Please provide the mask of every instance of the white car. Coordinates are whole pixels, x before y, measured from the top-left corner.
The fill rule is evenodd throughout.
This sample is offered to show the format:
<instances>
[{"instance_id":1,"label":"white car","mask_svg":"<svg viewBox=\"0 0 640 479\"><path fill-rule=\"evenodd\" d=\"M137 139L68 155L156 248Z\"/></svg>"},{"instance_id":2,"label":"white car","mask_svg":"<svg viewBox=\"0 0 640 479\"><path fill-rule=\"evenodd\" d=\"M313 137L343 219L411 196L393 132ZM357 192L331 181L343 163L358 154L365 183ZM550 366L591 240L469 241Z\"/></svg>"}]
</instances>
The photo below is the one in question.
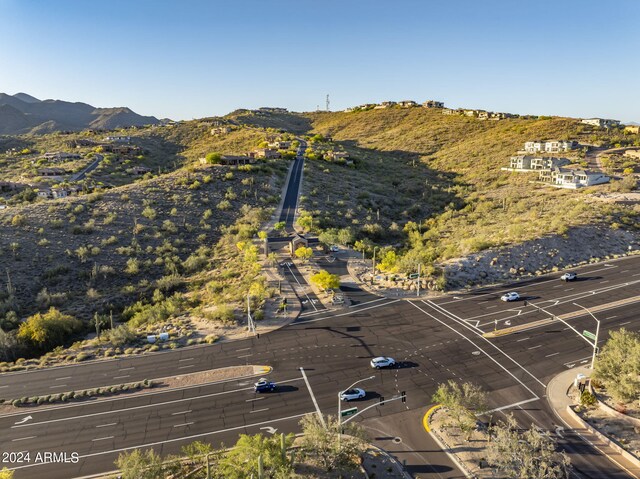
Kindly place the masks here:
<instances>
[{"instance_id":1,"label":"white car","mask_svg":"<svg viewBox=\"0 0 640 479\"><path fill-rule=\"evenodd\" d=\"M340 394L340 397L342 401L348 401L360 399L365 397L366 396L366 392L362 389L358 388L354 388L344 391Z\"/></svg>"},{"instance_id":2,"label":"white car","mask_svg":"<svg viewBox=\"0 0 640 479\"><path fill-rule=\"evenodd\" d=\"M520 295L516 292L508 292L500 297L501 300L507 302L515 301L520 299Z\"/></svg>"},{"instance_id":3,"label":"white car","mask_svg":"<svg viewBox=\"0 0 640 479\"><path fill-rule=\"evenodd\" d=\"M331 252L339 252L340 250L340 249L337 245L333 245L329 248Z\"/></svg>"},{"instance_id":4,"label":"white car","mask_svg":"<svg viewBox=\"0 0 640 479\"><path fill-rule=\"evenodd\" d=\"M562 280L567 282L569 281L573 281L577 279L577 274L574 272L566 272L559 278Z\"/></svg>"},{"instance_id":5,"label":"white car","mask_svg":"<svg viewBox=\"0 0 640 479\"><path fill-rule=\"evenodd\" d=\"M395 366L396 362L393 358L389 357L376 357L371 360L370 364L372 368L377 369Z\"/></svg>"}]
</instances>

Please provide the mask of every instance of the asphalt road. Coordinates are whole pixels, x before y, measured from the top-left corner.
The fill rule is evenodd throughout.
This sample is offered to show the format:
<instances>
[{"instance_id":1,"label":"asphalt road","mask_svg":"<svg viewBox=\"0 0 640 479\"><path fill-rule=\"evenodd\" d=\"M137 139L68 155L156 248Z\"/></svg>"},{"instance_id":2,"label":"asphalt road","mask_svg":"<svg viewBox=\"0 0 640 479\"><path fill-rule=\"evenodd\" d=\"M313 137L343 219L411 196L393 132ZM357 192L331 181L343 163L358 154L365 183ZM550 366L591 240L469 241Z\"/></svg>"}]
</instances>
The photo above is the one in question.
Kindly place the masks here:
<instances>
[{"instance_id":1,"label":"asphalt road","mask_svg":"<svg viewBox=\"0 0 640 479\"><path fill-rule=\"evenodd\" d=\"M376 406L356 418L369 428L375 441L407 461L408 469L422 478L460 478L460 473L422 430L421 420L439 383L452 379L475 382L489 392L490 406L497 420L510 411L524 428L533 424L553 432L558 424L545 399L545 385L558 372L589 362L592 350L586 342L563 324L553 324L490 340L481 334L495 326L494 317L502 321L532 321L545 315L522 304L504 303L497 298L503 290L519 290L538 304L547 301L554 313L583 311L577 305L592 307L639 295L640 256L577 269L582 281L565 284L556 275L504 288L489 288L458 296L445 296L429 301L410 301L374 298L338 312L321 312L272 333L247 340L158 353L134 358L87 363L33 372L0 375L0 395L23 396L151 378L241 364L265 364L275 368L270 377L280 385L275 393L256 395L251 388L252 378L167 392L151 390L148 394L82 403L45 410L24 408L14 415L0 417L1 452L30 452L30 462L3 464L16 469L16 478L69 478L111 470L119 451L151 447L164 454L178 451L181 446L197 439L225 445L234 443L239 433L297 432L299 417L316 409L299 368L303 367L319 409L328 414L337 413L337 394L353 382L374 375L360 384L368 396L351 404L361 409L406 393L407 403L397 400ZM626 478L630 476L575 437L565 434L561 439L578 471L577 478ZM630 303L595 313L602 322L600 344L605 341L609 330L622 327L639 330L637 304ZM35 455L42 451L78 453L79 463L36 464ZM393 370L374 371L368 366L371 356L392 355L401 365ZM569 320L576 330L593 329L595 321L587 314Z\"/></svg>"},{"instance_id":2,"label":"asphalt road","mask_svg":"<svg viewBox=\"0 0 640 479\"><path fill-rule=\"evenodd\" d=\"M295 218L300 187L301 183L304 164L304 159L303 155L306 148L306 143L302 142L295 160L283 202L282 211L278 221L281 222L285 222L285 231L293 233L295 230L293 226Z\"/></svg>"}]
</instances>

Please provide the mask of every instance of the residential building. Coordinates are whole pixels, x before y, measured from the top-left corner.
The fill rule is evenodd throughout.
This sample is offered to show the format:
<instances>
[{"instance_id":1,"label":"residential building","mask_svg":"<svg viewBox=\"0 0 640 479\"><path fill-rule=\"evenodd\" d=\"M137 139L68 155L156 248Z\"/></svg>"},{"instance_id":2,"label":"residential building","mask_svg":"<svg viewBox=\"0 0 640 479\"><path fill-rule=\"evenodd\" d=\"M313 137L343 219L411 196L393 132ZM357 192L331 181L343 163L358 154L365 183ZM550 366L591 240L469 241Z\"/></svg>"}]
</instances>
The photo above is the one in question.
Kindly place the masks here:
<instances>
[{"instance_id":1,"label":"residential building","mask_svg":"<svg viewBox=\"0 0 640 479\"><path fill-rule=\"evenodd\" d=\"M239 165L252 164L256 162L256 159L248 156L224 155L222 155L220 164L225 165L232 165L236 166Z\"/></svg>"},{"instance_id":2,"label":"residential building","mask_svg":"<svg viewBox=\"0 0 640 479\"><path fill-rule=\"evenodd\" d=\"M248 153L249 158L255 158L276 159L281 158L281 154L277 150L268 148L259 148Z\"/></svg>"},{"instance_id":3,"label":"residential building","mask_svg":"<svg viewBox=\"0 0 640 479\"><path fill-rule=\"evenodd\" d=\"M426 108L430 108L443 109L444 107L444 103L439 101L431 100L427 100L421 105Z\"/></svg>"},{"instance_id":4,"label":"residential building","mask_svg":"<svg viewBox=\"0 0 640 479\"><path fill-rule=\"evenodd\" d=\"M637 150L627 150L624 152L624 156L626 157L640 159L640 149L635 149Z\"/></svg>"},{"instance_id":5,"label":"residential building","mask_svg":"<svg viewBox=\"0 0 640 479\"><path fill-rule=\"evenodd\" d=\"M640 126L638 125L627 125L626 127L625 125L624 131L625 133L634 134L640 134Z\"/></svg>"},{"instance_id":6,"label":"residential building","mask_svg":"<svg viewBox=\"0 0 640 479\"><path fill-rule=\"evenodd\" d=\"M575 149L578 145L576 141L568 140L550 140L540 141L534 140L536 141L529 141L524 143L524 150L528 153L536 153L540 152L555 153L569 151Z\"/></svg>"},{"instance_id":7,"label":"residential building","mask_svg":"<svg viewBox=\"0 0 640 479\"><path fill-rule=\"evenodd\" d=\"M509 169L524 172L533 171L548 170L557 167L568 165L570 162L567 158L546 157L542 157L526 155L511 156Z\"/></svg>"},{"instance_id":8,"label":"residential building","mask_svg":"<svg viewBox=\"0 0 640 479\"><path fill-rule=\"evenodd\" d=\"M349 153L348 153L344 151L328 151L325 155L326 158L330 160L344 160L346 161L349 157Z\"/></svg>"},{"instance_id":9,"label":"residential building","mask_svg":"<svg viewBox=\"0 0 640 479\"><path fill-rule=\"evenodd\" d=\"M415 107L418 106L417 102L416 102L412 100L404 100L399 102L398 101L398 105L405 108Z\"/></svg>"},{"instance_id":10,"label":"residential building","mask_svg":"<svg viewBox=\"0 0 640 479\"><path fill-rule=\"evenodd\" d=\"M39 188L36 193L38 197L46 199L53 198L53 196L51 188L45 187L41 188Z\"/></svg>"},{"instance_id":11,"label":"residential building","mask_svg":"<svg viewBox=\"0 0 640 479\"><path fill-rule=\"evenodd\" d=\"M292 143L291 141L286 141L279 140L268 143L269 148L280 149L285 149L285 150L290 148Z\"/></svg>"},{"instance_id":12,"label":"residential building","mask_svg":"<svg viewBox=\"0 0 640 479\"><path fill-rule=\"evenodd\" d=\"M227 126L222 126L220 127L212 128L211 131L211 135L222 135L230 133L232 131L231 127Z\"/></svg>"},{"instance_id":13,"label":"residential building","mask_svg":"<svg viewBox=\"0 0 640 479\"><path fill-rule=\"evenodd\" d=\"M611 119L593 118L588 119L582 119L581 121L582 123L602 128L609 128L620 125L620 121Z\"/></svg>"},{"instance_id":14,"label":"residential building","mask_svg":"<svg viewBox=\"0 0 640 479\"><path fill-rule=\"evenodd\" d=\"M396 105L397 103L393 101L385 101L374 106L374 109L384 109L392 107Z\"/></svg>"},{"instance_id":15,"label":"residential building","mask_svg":"<svg viewBox=\"0 0 640 479\"><path fill-rule=\"evenodd\" d=\"M42 168L36 171L39 176L48 176L53 177L58 176L62 176L68 173L67 171L61 168Z\"/></svg>"},{"instance_id":16,"label":"residential building","mask_svg":"<svg viewBox=\"0 0 640 479\"><path fill-rule=\"evenodd\" d=\"M0 192L5 191L15 191L21 189L26 188L28 185L20 183L5 181L0 181Z\"/></svg>"},{"instance_id":17,"label":"residential building","mask_svg":"<svg viewBox=\"0 0 640 479\"><path fill-rule=\"evenodd\" d=\"M540 171L539 179L544 182L556 187L575 189L582 187L597 185L609 182L611 178L600 172L595 172L584 170L555 167L550 169Z\"/></svg>"},{"instance_id":18,"label":"residential building","mask_svg":"<svg viewBox=\"0 0 640 479\"><path fill-rule=\"evenodd\" d=\"M135 166L128 170L127 171L134 175L143 175L152 171L151 168L150 168L143 166Z\"/></svg>"},{"instance_id":19,"label":"residential building","mask_svg":"<svg viewBox=\"0 0 640 479\"><path fill-rule=\"evenodd\" d=\"M490 119L493 120L500 120L510 118L517 116L512 114L503 112L492 112L490 115Z\"/></svg>"},{"instance_id":20,"label":"residential building","mask_svg":"<svg viewBox=\"0 0 640 479\"><path fill-rule=\"evenodd\" d=\"M494 112L483 111L479 111L478 115L477 116L479 120L488 120L489 118L493 113Z\"/></svg>"},{"instance_id":21,"label":"residential building","mask_svg":"<svg viewBox=\"0 0 640 479\"><path fill-rule=\"evenodd\" d=\"M132 137L128 136L106 136L103 141L121 143L130 143Z\"/></svg>"},{"instance_id":22,"label":"residential building","mask_svg":"<svg viewBox=\"0 0 640 479\"><path fill-rule=\"evenodd\" d=\"M446 115L457 115L462 113L463 112L459 109L443 108L443 109L442 113Z\"/></svg>"},{"instance_id":23,"label":"residential building","mask_svg":"<svg viewBox=\"0 0 640 479\"><path fill-rule=\"evenodd\" d=\"M47 152L41 157L48 161L55 162L59 162L68 161L81 158L81 155L73 153L59 152Z\"/></svg>"},{"instance_id":24,"label":"residential building","mask_svg":"<svg viewBox=\"0 0 640 479\"><path fill-rule=\"evenodd\" d=\"M275 107L263 107L259 108L260 111L274 113L286 113L289 111L285 108Z\"/></svg>"}]
</instances>

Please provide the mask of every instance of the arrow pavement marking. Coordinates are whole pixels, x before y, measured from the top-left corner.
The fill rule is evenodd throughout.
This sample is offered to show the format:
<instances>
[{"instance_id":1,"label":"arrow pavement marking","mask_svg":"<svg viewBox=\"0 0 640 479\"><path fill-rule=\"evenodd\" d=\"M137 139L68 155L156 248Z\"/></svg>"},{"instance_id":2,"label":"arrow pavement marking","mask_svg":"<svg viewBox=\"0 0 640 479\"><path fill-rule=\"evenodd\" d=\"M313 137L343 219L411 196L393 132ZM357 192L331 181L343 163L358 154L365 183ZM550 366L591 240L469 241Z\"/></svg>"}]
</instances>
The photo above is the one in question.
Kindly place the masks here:
<instances>
[{"instance_id":1,"label":"arrow pavement marking","mask_svg":"<svg viewBox=\"0 0 640 479\"><path fill-rule=\"evenodd\" d=\"M267 427L262 427L259 429L264 430L265 430L270 434L274 435L277 431L277 428L276 428L269 426Z\"/></svg>"},{"instance_id":2,"label":"arrow pavement marking","mask_svg":"<svg viewBox=\"0 0 640 479\"><path fill-rule=\"evenodd\" d=\"M16 422L15 425L19 425L25 423L34 418L30 415L29 415L25 417L20 421Z\"/></svg>"}]
</instances>

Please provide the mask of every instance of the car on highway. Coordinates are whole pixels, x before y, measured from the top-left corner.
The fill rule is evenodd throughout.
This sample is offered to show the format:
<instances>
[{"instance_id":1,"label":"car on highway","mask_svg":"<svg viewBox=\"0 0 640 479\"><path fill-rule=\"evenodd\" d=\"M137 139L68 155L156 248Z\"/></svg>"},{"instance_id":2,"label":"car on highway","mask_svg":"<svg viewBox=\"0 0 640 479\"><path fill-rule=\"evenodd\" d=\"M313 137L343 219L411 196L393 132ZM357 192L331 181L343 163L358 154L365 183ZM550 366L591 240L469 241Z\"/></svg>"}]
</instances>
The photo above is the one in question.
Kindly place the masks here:
<instances>
[{"instance_id":1,"label":"car on highway","mask_svg":"<svg viewBox=\"0 0 640 479\"><path fill-rule=\"evenodd\" d=\"M366 393L363 389L357 388L353 388L348 390L344 391L340 394L340 399L343 401L348 401L360 399L365 397Z\"/></svg>"},{"instance_id":2,"label":"car on highway","mask_svg":"<svg viewBox=\"0 0 640 479\"><path fill-rule=\"evenodd\" d=\"M265 392L269 392L274 391L276 387L276 383L269 381L264 378L260 378L254 385L254 391L258 393Z\"/></svg>"},{"instance_id":3,"label":"car on highway","mask_svg":"<svg viewBox=\"0 0 640 479\"><path fill-rule=\"evenodd\" d=\"M372 368L377 369L392 367L396 365L396 362L393 358L389 357L376 357L371 360L370 364Z\"/></svg>"},{"instance_id":4,"label":"car on highway","mask_svg":"<svg viewBox=\"0 0 640 479\"><path fill-rule=\"evenodd\" d=\"M566 272L559 278L563 281L567 281L565 282L572 281L573 281L577 279L577 273L573 272Z\"/></svg>"},{"instance_id":5,"label":"car on highway","mask_svg":"<svg viewBox=\"0 0 640 479\"><path fill-rule=\"evenodd\" d=\"M506 293L500 297L501 300L507 302L515 301L520 299L520 295L516 292L509 292L507 293Z\"/></svg>"}]
</instances>

